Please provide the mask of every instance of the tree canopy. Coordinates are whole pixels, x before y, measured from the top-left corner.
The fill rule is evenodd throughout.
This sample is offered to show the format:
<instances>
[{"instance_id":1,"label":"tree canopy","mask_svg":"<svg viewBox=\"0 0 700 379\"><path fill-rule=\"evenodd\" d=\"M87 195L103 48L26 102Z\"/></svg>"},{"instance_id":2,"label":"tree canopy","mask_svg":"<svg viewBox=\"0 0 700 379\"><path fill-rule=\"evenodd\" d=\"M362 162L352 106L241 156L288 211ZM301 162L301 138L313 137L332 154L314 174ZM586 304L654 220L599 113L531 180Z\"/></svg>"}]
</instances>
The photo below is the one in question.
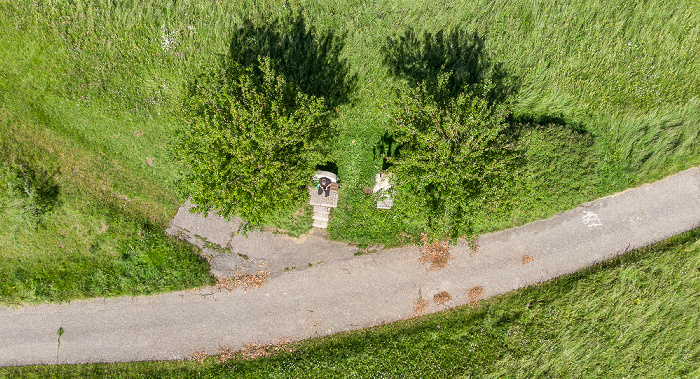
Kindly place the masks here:
<instances>
[{"instance_id":1,"label":"tree canopy","mask_svg":"<svg viewBox=\"0 0 700 379\"><path fill-rule=\"evenodd\" d=\"M467 236L472 233L472 218L489 204L497 202L513 182L519 150L510 132L510 95L517 90L517 79L510 77L501 65L493 62L485 50L485 39L477 33L468 33L459 29L448 32L424 33L422 40L410 27L402 36L388 39L383 49L384 61L390 72L402 80L397 90L397 97L390 109L389 134L398 147L397 152L388 158L394 181L396 196L395 206L417 218L427 219L427 229L435 238Z\"/></svg>"},{"instance_id":2,"label":"tree canopy","mask_svg":"<svg viewBox=\"0 0 700 379\"><path fill-rule=\"evenodd\" d=\"M392 110L389 131L400 148L397 155L389 158L397 192L395 204L413 212L419 212L427 217L429 231L437 237L448 236L454 238L471 234L471 217L489 201L496 200L512 181L514 176L513 168L517 155L517 149L507 132L509 125L505 120L511 111L506 103L490 104L484 92L491 90L490 84L477 93L467 91L445 101L438 101L434 93L421 84L417 88L407 87L400 92ZM438 90L447 91L447 78L443 76L438 82Z\"/></svg>"},{"instance_id":3,"label":"tree canopy","mask_svg":"<svg viewBox=\"0 0 700 379\"><path fill-rule=\"evenodd\" d=\"M187 84L181 111L182 126L179 130L173 150L176 158L184 168L179 187L182 194L191 198L200 213L212 209L217 210L221 216L228 218L238 215L254 227L262 226L276 213L299 205L306 194L303 187L309 183L316 165L325 162L330 152L332 138L337 133L330 122L331 118L323 99L305 94L272 69L273 61L268 58L260 58L257 67L242 67L231 59L209 69Z\"/></svg>"},{"instance_id":4,"label":"tree canopy","mask_svg":"<svg viewBox=\"0 0 700 379\"><path fill-rule=\"evenodd\" d=\"M202 73L186 83L180 114L181 127L173 147L174 156L181 164L183 172L178 186L180 193L197 204L196 211L206 212L213 208L223 217L241 216L252 227L260 227L278 216L300 206L306 195L305 187L310 181L316 166L328 163L337 132L331 120L336 114L334 107L349 100L357 79L357 75L349 75L349 64L339 57L344 45L344 36L337 36L331 31L318 32L313 25L309 26L301 9L296 12L290 11L285 16L272 19L261 16L259 24L247 18L232 31L228 53L216 64L204 69Z\"/></svg>"}]
</instances>

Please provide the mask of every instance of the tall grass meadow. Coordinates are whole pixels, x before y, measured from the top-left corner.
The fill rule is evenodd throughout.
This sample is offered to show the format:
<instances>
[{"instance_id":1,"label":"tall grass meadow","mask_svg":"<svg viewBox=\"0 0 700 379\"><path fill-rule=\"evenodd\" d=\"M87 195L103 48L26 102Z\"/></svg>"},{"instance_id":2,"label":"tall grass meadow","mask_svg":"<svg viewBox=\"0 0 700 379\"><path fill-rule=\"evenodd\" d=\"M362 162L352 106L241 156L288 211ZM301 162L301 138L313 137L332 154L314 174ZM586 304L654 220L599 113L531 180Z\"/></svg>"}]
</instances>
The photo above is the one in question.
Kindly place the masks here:
<instances>
[{"instance_id":1,"label":"tall grass meadow","mask_svg":"<svg viewBox=\"0 0 700 379\"><path fill-rule=\"evenodd\" d=\"M12 167L19 157L28 158L37 170L57 173L53 178L60 188L59 202L44 218L38 232L11 233L14 223L0 231L0 255L37 259L43 256L66 256L59 243L76 245L71 254L88 254L93 243L85 242L85 233L93 233L108 222L113 241L98 244L118 246L122 227L125 235L154 226L163 230L182 200L173 191L179 173L168 152L183 83L227 51L231 29L248 17L260 24L299 9L319 31L330 30L345 37L344 56L359 79L350 103L339 106L336 122L342 131L334 150L342 192L328 231L330 238L361 244L400 244L402 232L416 237L425 229L425 221L390 211L379 212L361 190L373 184L375 174L383 167L383 158L377 147L385 132L388 108L401 82L390 75L380 53L389 36L401 35L408 27L433 33L458 27L483 35L489 55L522 82L514 100L513 122L518 126L528 161L502 204L494 204L474 221L476 233L515 226L571 208L580 203L674 173L700 163L699 101L700 63L700 2L687 0L630 2L605 0L531 1L348 1L344 2L278 1L96 1L37 0L0 3L0 125L4 167ZM117 218L127 224L107 220L116 208ZM63 240L45 239L49 235L65 236ZM107 254L110 249L100 248L94 253Z\"/></svg>"}]
</instances>

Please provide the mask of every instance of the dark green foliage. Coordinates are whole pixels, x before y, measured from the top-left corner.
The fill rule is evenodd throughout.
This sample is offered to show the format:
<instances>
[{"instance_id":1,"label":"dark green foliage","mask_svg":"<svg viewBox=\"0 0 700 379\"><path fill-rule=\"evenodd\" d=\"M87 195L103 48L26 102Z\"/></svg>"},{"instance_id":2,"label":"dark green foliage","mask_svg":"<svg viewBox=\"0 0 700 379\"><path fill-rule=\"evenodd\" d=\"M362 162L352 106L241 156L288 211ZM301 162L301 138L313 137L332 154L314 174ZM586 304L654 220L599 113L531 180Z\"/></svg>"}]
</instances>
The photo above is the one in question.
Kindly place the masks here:
<instances>
[{"instance_id":1,"label":"dark green foliage","mask_svg":"<svg viewBox=\"0 0 700 379\"><path fill-rule=\"evenodd\" d=\"M187 84L181 115L184 126L179 129L173 150L176 158L186 170L180 184L180 192L198 205L197 210L202 213L215 208L222 217L240 216L253 227L259 227L270 221L276 213L298 208L306 195L305 187L310 181L316 165L328 160L332 139L337 133L330 122L331 116L321 99L299 92L297 87L274 72L270 58L261 58L257 68L243 68L231 60L226 60L223 67L214 67ZM261 78L253 70L260 70Z\"/></svg>"},{"instance_id":2,"label":"dark green foliage","mask_svg":"<svg viewBox=\"0 0 700 379\"><path fill-rule=\"evenodd\" d=\"M399 155L389 158L395 178L397 196L395 204L419 215L423 213L428 221L428 228L435 236L455 238L472 233L472 216L486 204L496 202L503 198L514 181L518 153L514 140L508 133L508 125L505 121L510 112L507 104L499 103L491 105L485 97L478 94L460 94L446 103L436 101L435 91L428 91L423 83L417 89L402 90L393 109L389 131L400 148ZM447 90L447 80L443 75L437 84L437 91Z\"/></svg>"},{"instance_id":3,"label":"dark green foliage","mask_svg":"<svg viewBox=\"0 0 700 379\"><path fill-rule=\"evenodd\" d=\"M383 49L384 62L395 76L406 79L408 86L398 90L398 96L390 111L389 136L382 139L394 177L397 195L395 204L413 218L426 217L428 230L433 236L454 238L471 234L474 215L487 204L498 204L506 195L514 182L517 157L516 140L506 121L511 116L510 97L517 89L516 80L509 76L501 64L493 64L485 49L485 39L476 32L470 34L461 29L432 34L425 32L421 40L410 27L399 39L389 37Z\"/></svg>"},{"instance_id":4,"label":"dark green foliage","mask_svg":"<svg viewBox=\"0 0 700 379\"><path fill-rule=\"evenodd\" d=\"M259 57L271 57L272 69L307 95L325 99L326 104L331 108L348 101L349 96L356 86L357 74L350 75L350 68L345 59L339 58L344 46L345 35L337 36L332 31L320 32L312 25L308 26L301 10L294 15L291 10L286 16L277 18L257 26L251 19L247 19L238 27L234 29L229 49L230 61L243 67L252 68L256 78L265 76L258 66Z\"/></svg>"},{"instance_id":5,"label":"dark green foliage","mask_svg":"<svg viewBox=\"0 0 700 379\"><path fill-rule=\"evenodd\" d=\"M180 184L180 192L198 205L197 209L202 212L215 209L224 217L240 216L253 228L274 222L282 214L291 214L301 206L306 195L305 190L316 166L327 163L331 157L331 149L337 132L331 119L335 112L330 108L347 101L357 77L348 75L349 67L340 57L344 39L331 33L317 33L315 27L308 27L300 10L295 16L291 13L258 26L248 19L233 31L228 55L218 64L187 83L181 114L184 127L179 130L174 149L176 159L182 163L185 172Z\"/></svg>"}]
</instances>

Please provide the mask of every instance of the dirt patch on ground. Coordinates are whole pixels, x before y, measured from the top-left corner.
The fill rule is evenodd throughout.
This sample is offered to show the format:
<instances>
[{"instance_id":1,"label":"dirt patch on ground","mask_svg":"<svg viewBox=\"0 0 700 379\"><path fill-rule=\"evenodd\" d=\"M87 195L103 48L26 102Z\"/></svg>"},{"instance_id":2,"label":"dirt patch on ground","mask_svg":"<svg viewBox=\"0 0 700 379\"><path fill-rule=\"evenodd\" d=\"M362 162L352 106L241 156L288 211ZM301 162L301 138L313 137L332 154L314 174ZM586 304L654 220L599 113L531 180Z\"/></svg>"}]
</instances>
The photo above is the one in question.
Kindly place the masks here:
<instances>
[{"instance_id":1,"label":"dirt patch on ground","mask_svg":"<svg viewBox=\"0 0 700 379\"><path fill-rule=\"evenodd\" d=\"M101 220L100 221L101 228L100 229L100 234L102 234L106 232L108 230L109 226L106 224Z\"/></svg>"},{"instance_id":2,"label":"dirt patch on ground","mask_svg":"<svg viewBox=\"0 0 700 379\"><path fill-rule=\"evenodd\" d=\"M244 272L239 268L234 276L230 278L217 278L217 288L232 291L235 289L240 288L246 291L251 288L258 288L265 284L268 278L269 273L265 267L261 265L257 273L253 274Z\"/></svg>"},{"instance_id":3,"label":"dirt patch on ground","mask_svg":"<svg viewBox=\"0 0 700 379\"><path fill-rule=\"evenodd\" d=\"M484 291L483 287L481 286L477 286L472 288L467 291L468 299L469 302L473 302L479 299L482 295Z\"/></svg>"},{"instance_id":4,"label":"dirt patch on ground","mask_svg":"<svg viewBox=\"0 0 700 379\"><path fill-rule=\"evenodd\" d=\"M442 291L442 292L435 294L433 298L434 303L439 305L444 304L452 300L452 296L447 292L446 291Z\"/></svg>"},{"instance_id":5,"label":"dirt patch on ground","mask_svg":"<svg viewBox=\"0 0 700 379\"><path fill-rule=\"evenodd\" d=\"M525 254L523 254L521 258L522 265L527 265L527 264L532 262L533 261L533 257L529 255Z\"/></svg>"},{"instance_id":6,"label":"dirt patch on ground","mask_svg":"<svg viewBox=\"0 0 700 379\"><path fill-rule=\"evenodd\" d=\"M445 268L448 264L452 257L449 251L451 248L447 242L436 241L431 243L424 233L421 237L422 244L420 247L420 252L419 263L426 263L430 265L429 270L433 271Z\"/></svg>"}]
</instances>

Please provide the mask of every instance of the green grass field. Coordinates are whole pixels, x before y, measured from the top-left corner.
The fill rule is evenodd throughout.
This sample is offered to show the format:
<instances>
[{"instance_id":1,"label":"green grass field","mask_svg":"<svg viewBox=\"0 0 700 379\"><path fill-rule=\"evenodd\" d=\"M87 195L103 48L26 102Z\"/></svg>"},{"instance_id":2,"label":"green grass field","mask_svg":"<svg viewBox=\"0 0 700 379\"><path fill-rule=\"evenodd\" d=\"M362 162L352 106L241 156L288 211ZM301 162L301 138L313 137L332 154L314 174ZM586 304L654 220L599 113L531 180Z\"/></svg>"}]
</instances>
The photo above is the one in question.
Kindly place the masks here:
<instances>
[{"instance_id":1,"label":"green grass field","mask_svg":"<svg viewBox=\"0 0 700 379\"><path fill-rule=\"evenodd\" d=\"M287 345L288 350L263 358L245 361L239 357L220 363L215 356L208 358L201 363L194 361L154 362L0 368L0 378L86 377L128 378L132 377L173 378L464 378L478 377L509 378L570 378L597 377L692 378L700 376L700 256L700 230L695 230L650 247L635 251L580 272L474 304L387 325Z\"/></svg>"},{"instance_id":2,"label":"green grass field","mask_svg":"<svg viewBox=\"0 0 700 379\"><path fill-rule=\"evenodd\" d=\"M30 208L16 207L23 195L3 190L0 242L3 288L1 303L56 301L68 298L168 290L209 283L206 264L188 248L165 237L162 231L180 202L173 187L179 173L167 150L177 120L174 113L183 81L226 52L229 31L245 17L274 17L301 7L309 21L319 29L346 35L344 55L359 81L351 103L340 106L337 122L343 131L334 148L343 191L328 232L331 238L364 245L399 243L401 232L416 236L424 229L424 219L407 219L394 211L378 212L361 188L370 186L383 161L376 148L383 135L387 119L386 105L393 99L395 81L383 64L380 50L388 36L402 33L408 26L431 32L459 27L480 32L493 59L501 63L523 83L515 102L515 112L527 158L521 176L505 198L475 219L475 232L498 230L545 217L601 196L679 171L700 162L699 63L700 1L622 3L599 0L524 2L469 1L425 3L413 1L333 2L284 1L202 2L198 0L130 2L95 1L78 2L60 1L0 2L0 131L4 172L10 172L22 158L60 188L55 204L38 225ZM87 283L68 288L58 282L61 276L92 277L97 266L123 265L123 251L133 251L140 261L162 262L142 269L149 273L125 280L123 268L103 270L107 283L129 282L114 288ZM274 226L302 234L310 221L288 222L284 214ZM156 252L181 259L147 258ZM173 267L173 261L193 262L191 266ZM34 268L51 266L46 276Z\"/></svg>"}]
</instances>

